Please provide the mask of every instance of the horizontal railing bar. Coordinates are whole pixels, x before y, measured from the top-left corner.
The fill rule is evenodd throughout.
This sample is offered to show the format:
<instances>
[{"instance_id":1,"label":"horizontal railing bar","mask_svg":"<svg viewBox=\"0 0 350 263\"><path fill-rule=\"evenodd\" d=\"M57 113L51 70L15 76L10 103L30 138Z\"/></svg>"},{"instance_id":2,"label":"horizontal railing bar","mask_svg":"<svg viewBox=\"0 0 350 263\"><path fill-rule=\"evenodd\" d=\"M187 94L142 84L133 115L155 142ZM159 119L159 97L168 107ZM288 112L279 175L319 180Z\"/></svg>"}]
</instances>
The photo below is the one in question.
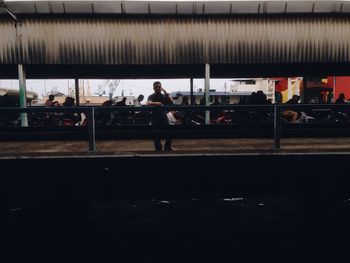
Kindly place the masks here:
<instances>
[{"instance_id":1,"label":"horizontal railing bar","mask_svg":"<svg viewBox=\"0 0 350 263\"><path fill-rule=\"evenodd\" d=\"M170 110L187 111L202 111L206 110L210 111L221 110L242 110L265 109L269 109L273 110L274 107L278 107L282 110L289 109L315 109L313 110L322 109L350 109L350 104L269 104L267 105L229 105L201 106L186 106L176 105L156 107L154 106L144 106L140 107L128 106L113 106L109 107L97 106L71 107L41 107L39 106L23 108L15 107L0 107L0 112L17 112L21 113L26 112L28 113L33 112L59 112L67 113L78 112L86 112L93 108L94 108L95 112L112 112L116 111L121 112L129 112L152 111L166 111Z\"/></svg>"}]
</instances>

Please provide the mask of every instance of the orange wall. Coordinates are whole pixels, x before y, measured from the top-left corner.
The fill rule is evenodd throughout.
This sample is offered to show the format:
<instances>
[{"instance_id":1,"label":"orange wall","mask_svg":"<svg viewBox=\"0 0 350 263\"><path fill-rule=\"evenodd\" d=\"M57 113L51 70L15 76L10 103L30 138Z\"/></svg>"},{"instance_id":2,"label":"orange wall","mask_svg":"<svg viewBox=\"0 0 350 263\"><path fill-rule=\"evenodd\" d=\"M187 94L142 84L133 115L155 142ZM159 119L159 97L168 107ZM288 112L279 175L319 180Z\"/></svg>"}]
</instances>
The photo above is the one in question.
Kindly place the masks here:
<instances>
[{"instance_id":1,"label":"orange wall","mask_svg":"<svg viewBox=\"0 0 350 263\"><path fill-rule=\"evenodd\" d=\"M350 76L337 76L339 77L335 77L336 82L334 93L334 101L338 98L340 93L344 93L345 95L346 100L348 100L350 97ZM327 78L327 86L330 87L334 88L334 77L332 76L331 76Z\"/></svg>"},{"instance_id":2,"label":"orange wall","mask_svg":"<svg viewBox=\"0 0 350 263\"><path fill-rule=\"evenodd\" d=\"M279 77L277 78L272 78L279 81L276 85L275 87L276 91L281 92L281 93L283 97L283 102L286 102L288 99L288 78ZM300 85L300 91L301 93L303 87L303 83L301 80Z\"/></svg>"},{"instance_id":3,"label":"orange wall","mask_svg":"<svg viewBox=\"0 0 350 263\"><path fill-rule=\"evenodd\" d=\"M275 88L278 92L282 92L288 89L288 78L273 78L279 81Z\"/></svg>"}]
</instances>

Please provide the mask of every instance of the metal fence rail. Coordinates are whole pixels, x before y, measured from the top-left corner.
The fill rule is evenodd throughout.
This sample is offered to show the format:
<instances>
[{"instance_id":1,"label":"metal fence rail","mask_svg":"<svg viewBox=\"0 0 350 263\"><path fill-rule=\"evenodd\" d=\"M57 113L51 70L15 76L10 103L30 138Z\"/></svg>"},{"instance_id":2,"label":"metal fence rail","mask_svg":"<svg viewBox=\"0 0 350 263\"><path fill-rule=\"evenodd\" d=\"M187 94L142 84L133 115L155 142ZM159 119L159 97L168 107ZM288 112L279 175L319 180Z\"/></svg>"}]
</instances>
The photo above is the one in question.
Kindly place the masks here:
<instances>
[{"instance_id":1,"label":"metal fence rail","mask_svg":"<svg viewBox=\"0 0 350 263\"><path fill-rule=\"evenodd\" d=\"M311 111L324 110L332 112L350 112L350 104L270 104L268 105L233 105L211 106L180 106L176 105L159 107L148 106L140 107L132 107L128 106L124 107L101 107L92 107L88 106L82 107L34 107L22 108L12 107L0 108L0 119L8 114L15 113L21 116L24 114L49 113L84 113L87 119L87 124L86 129L88 130L89 152L96 152L96 116L100 113L117 113L154 112L166 112L173 110L184 112L213 112L225 111L231 113L236 111L238 115L243 112L262 112L269 113L272 118L273 122L269 124L273 130L273 150L277 151L281 149L280 141L282 125L281 118L281 112L286 110L303 111ZM189 125L182 125L182 128L173 129L172 132L176 133L187 129ZM144 130L144 138L146 138L146 133L150 130ZM203 124L203 128L209 126L208 124ZM23 127L24 131L27 127Z\"/></svg>"}]
</instances>

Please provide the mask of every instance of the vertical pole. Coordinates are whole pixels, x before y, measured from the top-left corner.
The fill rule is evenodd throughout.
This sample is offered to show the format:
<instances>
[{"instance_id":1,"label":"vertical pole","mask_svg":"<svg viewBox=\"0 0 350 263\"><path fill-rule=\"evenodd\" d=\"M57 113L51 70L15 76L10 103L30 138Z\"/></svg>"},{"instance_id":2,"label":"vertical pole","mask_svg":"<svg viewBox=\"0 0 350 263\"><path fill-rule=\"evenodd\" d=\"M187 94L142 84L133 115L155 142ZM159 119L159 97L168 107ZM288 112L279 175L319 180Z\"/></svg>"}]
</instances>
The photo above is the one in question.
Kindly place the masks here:
<instances>
[{"instance_id":1,"label":"vertical pole","mask_svg":"<svg viewBox=\"0 0 350 263\"><path fill-rule=\"evenodd\" d=\"M193 78L190 78L190 97L191 105L195 105L194 104L195 100L194 102L193 87Z\"/></svg>"},{"instance_id":2,"label":"vertical pole","mask_svg":"<svg viewBox=\"0 0 350 263\"><path fill-rule=\"evenodd\" d=\"M303 79L303 84L302 93L300 94L301 100L300 99L301 103L305 103L305 95L307 88L307 81L308 77L305 76L301 79Z\"/></svg>"},{"instance_id":3,"label":"vertical pole","mask_svg":"<svg viewBox=\"0 0 350 263\"><path fill-rule=\"evenodd\" d=\"M25 72L24 68L22 64L19 64L18 66L19 84L19 100L20 108L26 108L26 79ZM27 127L28 125L28 120L27 113L22 113L20 114L21 118L21 126L23 127Z\"/></svg>"},{"instance_id":4,"label":"vertical pole","mask_svg":"<svg viewBox=\"0 0 350 263\"><path fill-rule=\"evenodd\" d=\"M77 78L75 78L75 96L76 106L80 106L79 93L79 79Z\"/></svg>"},{"instance_id":5,"label":"vertical pole","mask_svg":"<svg viewBox=\"0 0 350 263\"><path fill-rule=\"evenodd\" d=\"M85 82L83 78L82 83L82 100L83 106L86 102L85 97Z\"/></svg>"},{"instance_id":6,"label":"vertical pole","mask_svg":"<svg viewBox=\"0 0 350 263\"><path fill-rule=\"evenodd\" d=\"M273 147L273 151L277 151L280 150L280 144L281 126L280 108L280 106L275 104L274 107L274 138Z\"/></svg>"},{"instance_id":7,"label":"vertical pole","mask_svg":"<svg viewBox=\"0 0 350 263\"><path fill-rule=\"evenodd\" d=\"M205 105L208 106L209 106L210 100L210 66L209 64L205 64ZM210 111L206 111L205 114L205 124L209 124L210 118Z\"/></svg>"},{"instance_id":8,"label":"vertical pole","mask_svg":"<svg viewBox=\"0 0 350 263\"><path fill-rule=\"evenodd\" d=\"M44 79L44 96L45 96L49 95L47 94L46 83L46 79Z\"/></svg>"},{"instance_id":9,"label":"vertical pole","mask_svg":"<svg viewBox=\"0 0 350 263\"><path fill-rule=\"evenodd\" d=\"M333 76L333 97L331 103L333 103L337 97L335 93L336 93L336 78L337 77Z\"/></svg>"},{"instance_id":10,"label":"vertical pole","mask_svg":"<svg viewBox=\"0 0 350 263\"><path fill-rule=\"evenodd\" d=\"M292 98L293 93L291 79L289 76L288 81L288 100Z\"/></svg>"},{"instance_id":11,"label":"vertical pole","mask_svg":"<svg viewBox=\"0 0 350 263\"><path fill-rule=\"evenodd\" d=\"M89 108L88 117L88 127L89 145L89 152L96 152L96 146L95 129L95 114L94 107L90 107L92 108Z\"/></svg>"}]
</instances>

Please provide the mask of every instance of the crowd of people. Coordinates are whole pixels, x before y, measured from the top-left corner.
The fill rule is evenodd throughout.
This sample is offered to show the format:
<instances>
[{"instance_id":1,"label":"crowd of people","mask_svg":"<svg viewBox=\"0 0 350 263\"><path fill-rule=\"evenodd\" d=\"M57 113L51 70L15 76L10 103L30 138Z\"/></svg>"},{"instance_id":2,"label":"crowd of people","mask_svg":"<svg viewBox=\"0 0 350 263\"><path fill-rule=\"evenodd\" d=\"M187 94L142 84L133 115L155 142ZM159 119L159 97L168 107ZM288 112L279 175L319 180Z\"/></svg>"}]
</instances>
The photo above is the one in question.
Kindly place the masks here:
<instances>
[{"instance_id":1,"label":"crowd of people","mask_svg":"<svg viewBox=\"0 0 350 263\"><path fill-rule=\"evenodd\" d=\"M103 109L109 107L118 107L114 110L101 110L96 112L96 126L103 126L134 125L136 124L161 126L165 124L174 125L184 124L185 125L199 125L205 123L205 111L171 110L167 112L159 111L150 112L148 111L126 110L130 107L126 103L126 98L124 97L119 101L107 100L102 105ZM336 111L331 109L319 111L317 109L313 110L299 110L291 105L300 104L300 96L295 95L285 103L292 107L285 107L281 112L281 116L284 122L289 123L328 122L348 122L350 118L349 110ZM269 123L273 120L273 114L271 108L257 108L255 109L241 109L230 111L218 109L214 109L210 111L210 124L230 124L257 125ZM63 112L43 112L42 114L34 113L29 115L30 124L35 126L82 126L87 125L86 113ZM149 96L146 103L144 103L144 96L141 94L135 99L133 107L175 105L171 96L165 91L160 82L154 82L153 87L154 93ZM251 105L267 105L272 103L262 91L258 91L252 93L246 100L242 100L240 104ZM73 108L76 106L75 99L71 97L66 97L62 105L56 100L54 95L50 95L45 102L45 107L58 107ZM14 126L19 124L18 120L19 116L16 112L9 114L1 114L0 121L0 126ZM12 99L9 95L6 94L0 98L0 107L18 107L18 103ZM345 99L345 95L341 93L334 103L337 104L345 104L350 102ZM183 96L180 106L187 106L191 105L188 97ZM209 105L218 106L222 105L218 97L214 97L214 101ZM204 97L200 102L200 105L205 105ZM119 110L121 107L128 107L124 110ZM282 101L277 99L277 103Z\"/></svg>"}]
</instances>

